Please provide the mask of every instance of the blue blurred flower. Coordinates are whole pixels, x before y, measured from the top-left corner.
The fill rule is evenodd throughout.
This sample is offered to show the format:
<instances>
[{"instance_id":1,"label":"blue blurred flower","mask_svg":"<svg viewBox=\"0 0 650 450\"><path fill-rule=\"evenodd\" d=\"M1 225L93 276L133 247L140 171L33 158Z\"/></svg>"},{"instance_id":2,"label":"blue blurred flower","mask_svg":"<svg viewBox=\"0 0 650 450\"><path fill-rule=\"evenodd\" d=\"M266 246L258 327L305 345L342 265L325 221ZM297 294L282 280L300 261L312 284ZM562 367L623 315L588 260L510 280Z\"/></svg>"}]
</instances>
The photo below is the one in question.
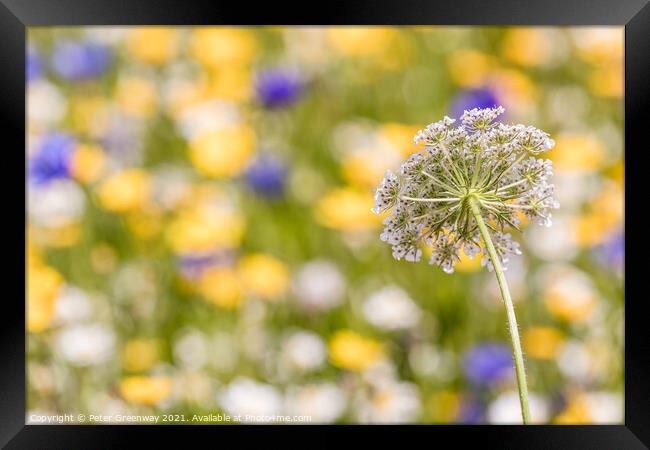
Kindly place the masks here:
<instances>
[{"instance_id":1,"label":"blue blurred flower","mask_svg":"<svg viewBox=\"0 0 650 450\"><path fill-rule=\"evenodd\" d=\"M186 279L193 280L199 279L206 270L214 266L233 264L234 256L231 251L223 249L212 252L206 253L197 253L185 254L178 257L177 263L181 273Z\"/></svg>"},{"instance_id":2,"label":"blue blurred flower","mask_svg":"<svg viewBox=\"0 0 650 450\"><path fill-rule=\"evenodd\" d=\"M257 94L258 99L263 106L269 108L276 108L290 105L299 99L303 93L305 88L305 83L301 76L294 70L283 68L272 68L260 72L257 76L255 89Z\"/></svg>"},{"instance_id":3,"label":"blue blurred flower","mask_svg":"<svg viewBox=\"0 0 650 450\"><path fill-rule=\"evenodd\" d=\"M457 421L458 423L467 424L475 424L483 422L485 413L485 407L479 401L472 399L467 399L462 402L460 410Z\"/></svg>"},{"instance_id":4,"label":"blue blurred flower","mask_svg":"<svg viewBox=\"0 0 650 450\"><path fill-rule=\"evenodd\" d=\"M28 83L37 79L41 76L42 70L42 64L41 59L39 55L34 49L30 47L27 51L26 60L26 79Z\"/></svg>"},{"instance_id":5,"label":"blue blurred flower","mask_svg":"<svg viewBox=\"0 0 650 450\"><path fill-rule=\"evenodd\" d=\"M474 108L491 108L502 103L493 91L487 88L479 88L477 89L471 89L463 91L456 95L452 101L450 111L453 117L460 118L465 110L470 110Z\"/></svg>"},{"instance_id":6,"label":"blue blurred flower","mask_svg":"<svg viewBox=\"0 0 650 450\"><path fill-rule=\"evenodd\" d=\"M249 167L246 173L246 180L248 184L253 190L261 195L272 198L276 198L281 197L284 193L287 175L287 167L280 159L271 155L260 155Z\"/></svg>"},{"instance_id":7,"label":"blue blurred flower","mask_svg":"<svg viewBox=\"0 0 650 450\"><path fill-rule=\"evenodd\" d=\"M490 386L498 383L513 375L513 359L509 347L498 343L484 343L472 347L466 354L464 360L464 371L466 376L473 384L481 386Z\"/></svg>"},{"instance_id":8,"label":"blue blurred flower","mask_svg":"<svg viewBox=\"0 0 650 450\"><path fill-rule=\"evenodd\" d=\"M37 185L44 185L55 179L69 178L71 161L76 147L76 143L73 137L64 133L52 133L43 137L37 145L34 154L29 161L29 170L30 180Z\"/></svg>"},{"instance_id":9,"label":"blue blurred flower","mask_svg":"<svg viewBox=\"0 0 650 450\"><path fill-rule=\"evenodd\" d=\"M89 42L67 41L61 41L56 44L52 54L52 66L55 72L60 76L65 79L73 81L80 81L92 79L97 77L104 73L107 69L111 60L111 54L108 47L95 43Z\"/></svg>"},{"instance_id":10,"label":"blue blurred flower","mask_svg":"<svg viewBox=\"0 0 650 450\"><path fill-rule=\"evenodd\" d=\"M594 256L601 265L623 271L625 252L624 234L618 234L608 241L607 241L594 249Z\"/></svg>"}]
</instances>

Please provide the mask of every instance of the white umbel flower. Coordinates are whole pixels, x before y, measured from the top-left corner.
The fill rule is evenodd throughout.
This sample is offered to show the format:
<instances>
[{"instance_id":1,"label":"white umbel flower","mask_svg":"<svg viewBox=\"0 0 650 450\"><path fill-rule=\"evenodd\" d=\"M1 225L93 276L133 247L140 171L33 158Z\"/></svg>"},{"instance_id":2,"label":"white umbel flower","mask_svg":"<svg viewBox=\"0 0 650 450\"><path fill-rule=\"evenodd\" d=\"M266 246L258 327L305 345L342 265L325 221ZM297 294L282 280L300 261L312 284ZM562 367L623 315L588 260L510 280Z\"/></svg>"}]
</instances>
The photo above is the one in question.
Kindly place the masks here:
<instances>
[{"instance_id":1,"label":"white umbel flower","mask_svg":"<svg viewBox=\"0 0 650 450\"><path fill-rule=\"evenodd\" d=\"M495 121L505 110L500 107L464 111L460 126L454 126L455 120L447 117L419 131L415 137L416 144L424 144L424 148L404 161L397 175L388 171L375 194L375 214L392 209L392 214L384 222L385 227L380 237L393 247L394 258L415 262L421 258L423 244L433 248L430 263L440 266L446 273L452 273L462 247L468 256L483 255L483 264L493 269L486 246L481 240L475 214L480 214L488 228L502 264L507 262L510 255L520 254L519 244L511 239L510 229L518 229L520 212L541 225L551 226L551 210L560 206L553 196L555 187L548 182L552 174L552 162L536 157L554 146L554 142L547 133L531 126L505 124Z\"/></svg>"}]
</instances>

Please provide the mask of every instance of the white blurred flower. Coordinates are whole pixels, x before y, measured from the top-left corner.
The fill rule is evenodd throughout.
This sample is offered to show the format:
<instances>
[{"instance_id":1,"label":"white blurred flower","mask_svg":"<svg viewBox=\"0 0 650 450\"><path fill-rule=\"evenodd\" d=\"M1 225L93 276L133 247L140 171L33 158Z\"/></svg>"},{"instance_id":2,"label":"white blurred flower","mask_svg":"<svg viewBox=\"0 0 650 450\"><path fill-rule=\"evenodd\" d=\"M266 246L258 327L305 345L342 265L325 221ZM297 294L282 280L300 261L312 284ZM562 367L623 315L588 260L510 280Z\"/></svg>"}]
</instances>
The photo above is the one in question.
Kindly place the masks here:
<instances>
[{"instance_id":1,"label":"white blurred flower","mask_svg":"<svg viewBox=\"0 0 650 450\"><path fill-rule=\"evenodd\" d=\"M81 289L73 286L65 285L56 300L55 307L55 316L56 320L65 323L80 321L88 318L92 312L92 306L87 294Z\"/></svg>"},{"instance_id":2,"label":"white blurred flower","mask_svg":"<svg viewBox=\"0 0 650 450\"><path fill-rule=\"evenodd\" d=\"M303 65L310 70L318 69L326 63L331 61L326 36L326 32L324 29L311 27L286 27L283 31L284 42L286 47L286 53L289 59L307 63Z\"/></svg>"},{"instance_id":3,"label":"white blurred flower","mask_svg":"<svg viewBox=\"0 0 650 450\"><path fill-rule=\"evenodd\" d=\"M184 367L195 370L199 369L204 366L207 360L208 349L205 337L200 331L191 329L184 332L175 340L173 351L174 359L180 363Z\"/></svg>"},{"instance_id":4,"label":"white blurred flower","mask_svg":"<svg viewBox=\"0 0 650 450\"><path fill-rule=\"evenodd\" d=\"M593 197L595 193L601 189L600 182L600 175L596 173L592 173L565 171L559 171L554 178L558 200L567 211L578 211L581 205Z\"/></svg>"},{"instance_id":5,"label":"white blurred flower","mask_svg":"<svg viewBox=\"0 0 650 450\"><path fill-rule=\"evenodd\" d=\"M99 414L107 416L126 415L132 413L131 406L118 397L114 396L102 391L89 394L88 405L89 410L92 410Z\"/></svg>"},{"instance_id":6,"label":"white blurred flower","mask_svg":"<svg viewBox=\"0 0 650 450\"><path fill-rule=\"evenodd\" d=\"M346 406L346 397L342 389L331 383L322 383L298 387L293 387L288 390L285 402L286 406L286 414L294 416L306 416L310 417L310 423L330 423L335 421L344 413Z\"/></svg>"},{"instance_id":7,"label":"white blurred flower","mask_svg":"<svg viewBox=\"0 0 650 450\"><path fill-rule=\"evenodd\" d=\"M571 259L577 254L578 250L574 228L574 224L570 217L565 214L553 216L553 228L541 227L528 227L525 237L528 248L539 258L549 261L566 261Z\"/></svg>"},{"instance_id":8,"label":"white blurred flower","mask_svg":"<svg viewBox=\"0 0 650 450\"><path fill-rule=\"evenodd\" d=\"M109 361L113 356L115 349L115 335L112 329L105 325L101 324L89 324L85 325L75 325L60 332L57 337L56 342L56 347L61 356L73 364L80 366L86 366L100 364Z\"/></svg>"},{"instance_id":9,"label":"white blurred flower","mask_svg":"<svg viewBox=\"0 0 650 450\"><path fill-rule=\"evenodd\" d=\"M190 180L191 172L174 167L166 167L155 172L153 183L153 191L152 196L155 202L163 208L168 210L176 207L185 197L189 193L191 186Z\"/></svg>"},{"instance_id":10,"label":"white blurred flower","mask_svg":"<svg viewBox=\"0 0 650 450\"><path fill-rule=\"evenodd\" d=\"M238 360L238 350L236 340L232 334L225 332L219 332L214 334L211 340L209 356L211 366L220 372L228 372L233 370Z\"/></svg>"},{"instance_id":11,"label":"white blurred flower","mask_svg":"<svg viewBox=\"0 0 650 450\"><path fill-rule=\"evenodd\" d=\"M293 367L305 371L312 370L322 365L325 361L327 354L326 346L320 336L314 333L306 331L298 331L289 336L285 342L283 348L283 355L288 363Z\"/></svg>"},{"instance_id":12,"label":"white blurred flower","mask_svg":"<svg viewBox=\"0 0 650 450\"><path fill-rule=\"evenodd\" d=\"M397 380L398 371L395 365L390 359L383 358L368 366L362 373L362 380L367 383L373 386L378 386L393 383Z\"/></svg>"},{"instance_id":13,"label":"white blurred flower","mask_svg":"<svg viewBox=\"0 0 650 450\"><path fill-rule=\"evenodd\" d=\"M184 400L199 405L204 408L213 408L215 400L214 395L214 381L211 376L203 372L196 372L190 371L188 372L182 372L174 379L174 389L178 396Z\"/></svg>"},{"instance_id":14,"label":"white blurred flower","mask_svg":"<svg viewBox=\"0 0 650 450\"><path fill-rule=\"evenodd\" d=\"M566 376L574 380L583 381L588 379L592 362L591 356L585 345L580 342L575 340L571 340L566 342L558 353L557 358L558 369Z\"/></svg>"},{"instance_id":15,"label":"white blurred flower","mask_svg":"<svg viewBox=\"0 0 650 450\"><path fill-rule=\"evenodd\" d=\"M79 185L75 181L64 179L59 179L51 182L43 186L33 187L28 190L28 205L27 210L30 217L30 221L36 225L47 227L58 227L77 222L83 214L85 210L85 194Z\"/></svg>"},{"instance_id":16,"label":"white blurred flower","mask_svg":"<svg viewBox=\"0 0 650 450\"><path fill-rule=\"evenodd\" d=\"M415 421L419 416L421 405L420 395L416 386L412 383L395 381L372 387L374 388L368 393L361 394L355 401L355 408L357 419L363 423L409 423Z\"/></svg>"},{"instance_id":17,"label":"white blurred flower","mask_svg":"<svg viewBox=\"0 0 650 450\"><path fill-rule=\"evenodd\" d=\"M30 388L36 390L41 395L51 395L57 387L57 380L55 370L50 366L29 361L27 369L29 375L28 380Z\"/></svg>"},{"instance_id":18,"label":"white blurred flower","mask_svg":"<svg viewBox=\"0 0 650 450\"><path fill-rule=\"evenodd\" d=\"M276 388L270 385L258 382L248 378L238 378L232 382L218 394L218 401L223 409L231 416L240 416L241 420L245 422L268 421L270 417L280 414L282 410L283 398Z\"/></svg>"},{"instance_id":19,"label":"white blurred flower","mask_svg":"<svg viewBox=\"0 0 650 450\"><path fill-rule=\"evenodd\" d=\"M585 394L584 399L588 407L590 416L595 424L621 424L624 419L624 406L622 394L603 391L598 391Z\"/></svg>"},{"instance_id":20,"label":"white blurred flower","mask_svg":"<svg viewBox=\"0 0 650 450\"><path fill-rule=\"evenodd\" d=\"M62 119L66 111L66 100L57 87L53 84L44 80L40 80L29 84L27 91L27 116L29 127L46 128L57 123Z\"/></svg>"},{"instance_id":21,"label":"white blurred flower","mask_svg":"<svg viewBox=\"0 0 650 450\"><path fill-rule=\"evenodd\" d=\"M526 258L522 254L522 257L513 259L509 264L507 269L508 275L508 283L512 298L514 303L517 303L526 297L527 281L527 269ZM481 292L488 295L478 295L479 301L483 303L488 307L502 309L503 303L498 282L495 277L486 277L480 286ZM545 227L534 227L540 229Z\"/></svg>"},{"instance_id":22,"label":"white blurred flower","mask_svg":"<svg viewBox=\"0 0 650 450\"><path fill-rule=\"evenodd\" d=\"M509 391L500 395L493 401L489 405L487 411L487 419L489 423L500 424L521 424L521 409L519 396L517 392L513 391ZM549 417L549 405L546 399L533 393L529 393L529 400L531 415L531 423L544 423L548 421Z\"/></svg>"},{"instance_id":23,"label":"white blurred flower","mask_svg":"<svg viewBox=\"0 0 650 450\"><path fill-rule=\"evenodd\" d=\"M363 305L363 312L366 319L372 324L379 328L389 330L393 330L410 328L416 325L420 319L421 313L420 309L410 297L407 292L395 285L389 285L371 294L366 300Z\"/></svg>"},{"instance_id":24,"label":"white blurred flower","mask_svg":"<svg viewBox=\"0 0 650 450\"><path fill-rule=\"evenodd\" d=\"M450 380L456 375L456 365L454 352L439 350L431 344L421 344L413 347L409 353L409 362L412 369L417 375L424 377L429 377L444 381Z\"/></svg>"},{"instance_id":25,"label":"white blurred flower","mask_svg":"<svg viewBox=\"0 0 650 450\"><path fill-rule=\"evenodd\" d=\"M186 139L190 140L206 132L213 131L229 126L236 125L241 122L240 114L235 104L221 100L211 100L183 110L179 120L179 124L181 132Z\"/></svg>"},{"instance_id":26,"label":"white blurred flower","mask_svg":"<svg viewBox=\"0 0 650 450\"><path fill-rule=\"evenodd\" d=\"M112 46L118 46L122 44L129 32L128 28L116 27L89 27L84 29L84 33L90 42L92 41Z\"/></svg>"},{"instance_id":27,"label":"white blurred flower","mask_svg":"<svg viewBox=\"0 0 650 450\"><path fill-rule=\"evenodd\" d=\"M343 275L334 263L323 260L314 260L303 265L298 270L293 283L293 289L300 305L308 310L314 311L324 311L338 306L341 302L345 293L346 284Z\"/></svg>"},{"instance_id":28,"label":"white blurred flower","mask_svg":"<svg viewBox=\"0 0 650 450\"><path fill-rule=\"evenodd\" d=\"M566 320L587 320L597 312L598 300L598 293L592 279L584 272L569 264L560 263L556 264L550 264L540 269L536 277L546 305L550 312Z\"/></svg>"},{"instance_id":29,"label":"white blurred flower","mask_svg":"<svg viewBox=\"0 0 650 450\"><path fill-rule=\"evenodd\" d=\"M547 92L546 96L545 117L547 121L565 128L578 125L584 121L586 113L591 109L590 98L585 89L579 85L568 85L555 88L550 88ZM564 206L563 200L558 198L559 202ZM558 194L561 190L558 185Z\"/></svg>"}]
</instances>

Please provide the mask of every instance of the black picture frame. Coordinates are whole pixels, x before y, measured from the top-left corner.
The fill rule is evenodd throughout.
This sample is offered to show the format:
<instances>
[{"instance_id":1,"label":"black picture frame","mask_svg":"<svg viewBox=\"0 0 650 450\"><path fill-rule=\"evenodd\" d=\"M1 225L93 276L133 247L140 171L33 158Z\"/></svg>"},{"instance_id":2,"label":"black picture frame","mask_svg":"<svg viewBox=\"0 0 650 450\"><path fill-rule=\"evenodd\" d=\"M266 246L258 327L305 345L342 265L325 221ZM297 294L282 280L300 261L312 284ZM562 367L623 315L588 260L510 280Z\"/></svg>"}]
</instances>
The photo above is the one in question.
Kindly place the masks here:
<instances>
[{"instance_id":1,"label":"black picture frame","mask_svg":"<svg viewBox=\"0 0 650 450\"><path fill-rule=\"evenodd\" d=\"M18 219L25 204L25 173L12 169L24 165L25 127L25 52L26 27L64 25L196 25L315 24L522 25L616 25L625 27L625 150L631 164L626 165L625 198L626 218L626 262L635 261L644 248L640 217L645 212L636 185L643 182L643 163L637 161L649 146L646 129L649 123L650 89L650 7L646 0L548 0L537 2L517 0L475 0L453 1L403 0L399 2L384 0L309 2L295 4L227 2L216 0L0 0L0 63L0 92L3 135L3 157L8 158L2 179L6 204L5 267L17 273L5 274L3 304L0 331L0 444L10 448L121 448L143 438L152 446L157 441L188 446L200 440L218 445L236 434L238 445L246 444L251 438L266 440L266 445L279 438L276 433L290 429L291 439L277 440L277 446L293 442L310 446L339 445L350 430L396 444L445 445L463 446L470 441L480 443L481 448L510 449L640 449L650 446L650 336L645 322L643 286L637 274L641 275L644 264L626 264L625 285L625 419L623 425L547 426L478 426L474 425L388 426L301 426L235 426L203 427L187 425L158 427L145 426L25 425L26 382L25 377L25 305L24 301L25 273L17 261L25 262L24 243L13 237L25 232L25 224ZM22 177L23 195L13 193L18 192Z\"/></svg>"}]
</instances>

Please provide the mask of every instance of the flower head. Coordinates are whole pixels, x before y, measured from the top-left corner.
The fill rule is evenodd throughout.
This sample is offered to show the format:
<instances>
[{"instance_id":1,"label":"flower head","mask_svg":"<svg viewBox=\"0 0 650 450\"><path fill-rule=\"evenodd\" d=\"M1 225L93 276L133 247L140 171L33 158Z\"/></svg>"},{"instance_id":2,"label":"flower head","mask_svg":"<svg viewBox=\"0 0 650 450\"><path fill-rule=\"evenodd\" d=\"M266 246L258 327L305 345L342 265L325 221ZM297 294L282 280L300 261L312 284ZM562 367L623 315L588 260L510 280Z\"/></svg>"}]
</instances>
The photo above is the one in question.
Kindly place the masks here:
<instances>
[{"instance_id":1,"label":"flower head","mask_svg":"<svg viewBox=\"0 0 650 450\"><path fill-rule=\"evenodd\" d=\"M463 91L454 97L450 106L450 110L454 117L460 117L463 113L466 110L474 108L487 108L492 107L500 103L497 94L493 89L487 88L477 88Z\"/></svg>"},{"instance_id":2,"label":"flower head","mask_svg":"<svg viewBox=\"0 0 650 450\"><path fill-rule=\"evenodd\" d=\"M283 161L271 155L265 154L257 158L248 168L246 172L246 181L250 188L262 196L269 198L279 198L283 196L287 179L287 166Z\"/></svg>"},{"instance_id":3,"label":"flower head","mask_svg":"<svg viewBox=\"0 0 650 450\"><path fill-rule=\"evenodd\" d=\"M256 81L256 91L259 100L264 107L271 108L276 108L291 105L300 98L303 93L305 87L304 80L296 71L279 68L273 68L264 71L259 74Z\"/></svg>"},{"instance_id":4,"label":"flower head","mask_svg":"<svg viewBox=\"0 0 650 450\"><path fill-rule=\"evenodd\" d=\"M497 121L505 108L498 106L493 108L475 108L464 112L457 127L455 120L448 117L429 125L415 135L415 144L425 144L422 150L414 154L405 161L397 174L388 171L375 194L375 214L392 209L392 214L384 220L385 227L380 238L392 246L394 258L415 262L421 258L423 244L432 248L430 263L442 267L445 272L452 273L461 249L471 258L483 253L482 263L493 269L485 243L481 242L476 213L486 223L497 254L504 265L510 256L520 254L519 244L513 240L509 230L518 229L520 213L542 225L551 226L551 210L560 207L553 197L555 187L548 182L552 174L552 161L536 158L539 154L553 147L554 143L547 133L531 126L505 124Z\"/></svg>"},{"instance_id":5,"label":"flower head","mask_svg":"<svg viewBox=\"0 0 650 450\"><path fill-rule=\"evenodd\" d=\"M512 365L512 356L507 346L497 343L484 343L470 348L464 357L463 365L465 374L469 381L475 385L484 386L491 386L505 380L513 374Z\"/></svg>"},{"instance_id":6,"label":"flower head","mask_svg":"<svg viewBox=\"0 0 650 450\"><path fill-rule=\"evenodd\" d=\"M66 41L57 42L52 54L52 67L57 74L63 79L73 81L83 81L97 78L107 70L111 60L111 54L109 49L105 46L97 43L88 42Z\"/></svg>"},{"instance_id":7,"label":"flower head","mask_svg":"<svg viewBox=\"0 0 650 450\"><path fill-rule=\"evenodd\" d=\"M31 47L27 48L26 61L26 76L27 82L31 82L36 80L40 78L43 70L41 58L39 54Z\"/></svg>"},{"instance_id":8,"label":"flower head","mask_svg":"<svg viewBox=\"0 0 650 450\"><path fill-rule=\"evenodd\" d=\"M76 143L73 137L64 133L55 132L45 135L38 143L35 149L34 155L30 158L29 165L29 170L30 180L36 185L44 185L56 179L61 179L70 178L70 170L72 161L76 146Z\"/></svg>"}]
</instances>

